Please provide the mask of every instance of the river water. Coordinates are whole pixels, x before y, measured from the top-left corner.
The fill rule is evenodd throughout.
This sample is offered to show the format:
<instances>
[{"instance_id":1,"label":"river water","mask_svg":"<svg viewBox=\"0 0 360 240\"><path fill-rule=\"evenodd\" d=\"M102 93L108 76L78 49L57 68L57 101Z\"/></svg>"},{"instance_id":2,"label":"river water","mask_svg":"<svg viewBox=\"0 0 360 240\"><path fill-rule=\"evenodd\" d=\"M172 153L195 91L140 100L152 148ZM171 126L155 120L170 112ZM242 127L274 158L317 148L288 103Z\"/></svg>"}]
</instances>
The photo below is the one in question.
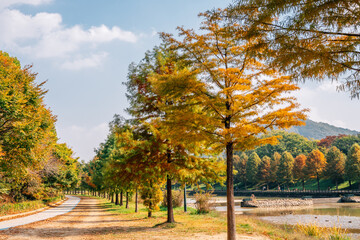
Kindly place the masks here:
<instances>
[{"instance_id":1,"label":"river water","mask_svg":"<svg viewBox=\"0 0 360 240\"><path fill-rule=\"evenodd\" d=\"M339 198L325 199L314 199L314 205L307 207L300 207L288 209L278 209L242 208L240 206L241 198L235 198L236 214L250 215L275 224L285 224L289 225L306 224L315 224L322 227L340 227L347 230L351 235L352 238L356 239L360 239L360 203L338 203ZM216 198L216 205L215 209L218 211L226 211L226 198Z\"/></svg>"}]
</instances>

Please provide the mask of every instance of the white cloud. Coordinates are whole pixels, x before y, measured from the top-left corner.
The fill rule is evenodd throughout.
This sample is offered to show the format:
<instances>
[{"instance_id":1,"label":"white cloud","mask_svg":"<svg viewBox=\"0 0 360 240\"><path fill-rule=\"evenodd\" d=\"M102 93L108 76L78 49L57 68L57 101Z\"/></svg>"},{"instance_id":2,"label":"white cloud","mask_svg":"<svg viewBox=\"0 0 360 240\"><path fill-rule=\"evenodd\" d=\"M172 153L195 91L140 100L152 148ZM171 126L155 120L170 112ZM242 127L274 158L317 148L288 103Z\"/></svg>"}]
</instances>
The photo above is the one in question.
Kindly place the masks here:
<instances>
[{"instance_id":1,"label":"white cloud","mask_svg":"<svg viewBox=\"0 0 360 240\"><path fill-rule=\"evenodd\" d=\"M34 5L34 6L51 3L53 1L51 0L1 0L0 3L0 9L2 9L15 5Z\"/></svg>"},{"instance_id":2,"label":"white cloud","mask_svg":"<svg viewBox=\"0 0 360 240\"><path fill-rule=\"evenodd\" d=\"M101 53L99 54L94 54L89 57L85 58L79 58L72 61L68 61L62 64L61 66L63 69L72 70L80 70L85 68L94 67L100 66L108 54L106 53Z\"/></svg>"},{"instance_id":3,"label":"white cloud","mask_svg":"<svg viewBox=\"0 0 360 240\"><path fill-rule=\"evenodd\" d=\"M15 9L2 9L2 11L0 6L0 30L1 34L0 43L0 48L5 50L10 49L21 54L26 54L38 58L52 58L57 59L62 58L67 62L71 62L72 56L80 54L85 51L87 56L91 55L91 58L80 57L83 61L77 60L76 67L68 67L67 63L64 64L65 69L77 69L87 67L94 67L94 63L100 64L99 59L106 56L96 54L101 45L107 43L114 41L119 41L135 43L139 37L132 32L123 30L117 26L110 27L103 25L97 26L93 26L87 29L79 25L75 25L68 27L63 24L61 15L57 13L48 13L44 12L33 15L27 15ZM50 2L46 0L22 1L6 1L6 3L1 2L2 6L9 6L16 3L39 4Z\"/></svg>"},{"instance_id":4,"label":"white cloud","mask_svg":"<svg viewBox=\"0 0 360 240\"><path fill-rule=\"evenodd\" d=\"M98 148L100 143L105 141L108 133L108 123L102 123L96 126L88 127L75 125L64 127L58 127L57 131L60 136L60 142L65 142L74 150L77 157L81 156L81 160L89 161L95 156L94 149Z\"/></svg>"}]
</instances>

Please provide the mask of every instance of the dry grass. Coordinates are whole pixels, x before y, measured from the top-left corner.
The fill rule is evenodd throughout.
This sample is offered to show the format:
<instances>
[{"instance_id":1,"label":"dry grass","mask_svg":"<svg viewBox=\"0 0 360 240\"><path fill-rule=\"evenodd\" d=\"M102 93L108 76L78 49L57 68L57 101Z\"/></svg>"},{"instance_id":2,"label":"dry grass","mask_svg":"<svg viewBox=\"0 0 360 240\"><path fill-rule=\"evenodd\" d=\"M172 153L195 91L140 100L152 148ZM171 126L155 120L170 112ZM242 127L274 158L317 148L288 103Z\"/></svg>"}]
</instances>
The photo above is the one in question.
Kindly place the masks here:
<instances>
[{"instance_id":1,"label":"dry grass","mask_svg":"<svg viewBox=\"0 0 360 240\"><path fill-rule=\"evenodd\" d=\"M154 218L147 218L147 213L146 208L140 205L138 213L134 213L134 202L130 203L130 208L128 209L110 203L106 200L101 200L103 206L109 211L114 213L118 213L122 221L131 221L132 227L140 227L151 228L151 231L146 231L136 235L125 235L130 239L145 237L149 239L193 239L201 239L199 236L206 236L201 238L204 239L225 239L227 226L226 223L226 215L221 213L212 211L207 214L197 214L197 210L192 208L188 208L188 212L184 213L182 208L174 208L175 223L171 224L165 223L167 215L166 208L161 208L161 210L153 213ZM296 227L285 226L281 227L270 224L249 216L237 215L236 220L237 232L242 239L296 239L301 240L314 238L309 236L302 232L296 230ZM114 235L114 238L124 238L124 235L118 236Z\"/></svg>"},{"instance_id":2,"label":"dry grass","mask_svg":"<svg viewBox=\"0 0 360 240\"><path fill-rule=\"evenodd\" d=\"M297 231L298 231L305 234L305 235L315 237L320 239L337 240L350 240L350 237L346 236L347 231L344 229L335 226L331 228L320 227L315 223L311 223L313 224L301 225L297 225Z\"/></svg>"}]
</instances>

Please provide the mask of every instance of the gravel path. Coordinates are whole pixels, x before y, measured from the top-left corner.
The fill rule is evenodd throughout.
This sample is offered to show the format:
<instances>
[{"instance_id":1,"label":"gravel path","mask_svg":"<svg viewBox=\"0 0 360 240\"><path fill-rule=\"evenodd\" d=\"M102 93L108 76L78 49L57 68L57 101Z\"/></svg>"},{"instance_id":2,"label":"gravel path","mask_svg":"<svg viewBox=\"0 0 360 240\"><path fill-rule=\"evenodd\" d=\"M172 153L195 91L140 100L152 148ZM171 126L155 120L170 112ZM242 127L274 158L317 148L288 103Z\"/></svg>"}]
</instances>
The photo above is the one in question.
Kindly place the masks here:
<instances>
[{"instance_id":1,"label":"gravel path","mask_svg":"<svg viewBox=\"0 0 360 240\"><path fill-rule=\"evenodd\" d=\"M66 213L69 212L76 207L76 205L80 202L80 198L72 196L65 196L69 199L59 206L46 210L36 214L31 215L24 217L14 219L0 222L0 231L15 227L32 223L44 220L58 216Z\"/></svg>"}]
</instances>

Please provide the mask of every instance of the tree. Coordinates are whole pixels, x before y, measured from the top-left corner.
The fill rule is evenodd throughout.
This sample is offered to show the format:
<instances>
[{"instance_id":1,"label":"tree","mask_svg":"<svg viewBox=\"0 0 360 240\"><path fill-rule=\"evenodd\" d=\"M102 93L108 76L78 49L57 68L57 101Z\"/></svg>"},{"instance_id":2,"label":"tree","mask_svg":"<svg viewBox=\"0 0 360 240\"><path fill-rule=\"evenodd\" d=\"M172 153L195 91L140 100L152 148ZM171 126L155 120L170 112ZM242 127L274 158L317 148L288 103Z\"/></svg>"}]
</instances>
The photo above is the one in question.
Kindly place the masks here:
<instances>
[{"instance_id":1,"label":"tree","mask_svg":"<svg viewBox=\"0 0 360 240\"><path fill-rule=\"evenodd\" d=\"M218 177L212 169L217 168L214 164L215 160L213 156L202 143L190 142L172 135L168 125L163 123L168 120L168 113L161 108L159 103L161 102L167 105L172 105L172 99L166 99L153 89L151 79L153 75L170 73L177 68L183 68L186 64L182 61L177 61L175 52L169 50L163 47L155 47L152 52L147 52L144 59L138 64L134 64L130 65L128 79L126 83L128 91L127 96L132 106L127 111L133 115L138 122L145 122L151 125L159 138L157 140L168 146L164 154L168 162L163 164L162 169L167 170L167 184L166 182L168 217L167 222L170 223L174 222L171 187L173 179L189 184L194 183L202 178L204 182L211 181L222 181L221 174L222 164L217 161L220 172Z\"/></svg>"},{"instance_id":2,"label":"tree","mask_svg":"<svg viewBox=\"0 0 360 240\"><path fill-rule=\"evenodd\" d=\"M244 184L245 190L247 189L246 169L246 167L248 159L248 155L247 157L246 153L243 152L239 155L241 156L235 155L234 158L234 168L237 172L235 176L234 177L234 183L240 183Z\"/></svg>"},{"instance_id":3,"label":"tree","mask_svg":"<svg viewBox=\"0 0 360 240\"><path fill-rule=\"evenodd\" d=\"M333 142L332 146L334 146L336 147L342 152L346 155L347 155L349 150L355 143L360 144L360 136L359 136L347 135L349 136L344 136L340 138L338 138Z\"/></svg>"},{"instance_id":4,"label":"tree","mask_svg":"<svg viewBox=\"0 0 360 240\"><path fill-rule=\"evenodd\" d=\"M298 89L296 85L290 83L290 79L277 73L262 63L259 54L251 54L247 50L252 43L242 38L242 33L247 30L245 26L227 22L224 18L227 12L222 10L216 10L200 14L204 19L200 28L201 34L179 27L180 40L175 39L171 34L162 34L163 39L170 48L177 51L181 58L190 63L187 68L177 69L169 73L159 74L153 77L154 88L165 100L159 103L167 114L169 124L173 125L172 133L180 138L197 139L201 138L208 143L213 143L213 150L225 150L227 162L227 203L228 239L235 239L235 221L233 187L233 153L234 149L242 151L248 150L267 143L276 143L276 137L260 138L259 135L274 127L287 128L293 125L300 125L305 118L303 111L297 111L297 105L294 98L282 95ZM173 104L167 104L166 99L170 100Z\"/></svg>"},{"instance_id":5,"label":"tree","mask_svg":"<svg viewBox=\"0 0 360 240\"><path fill-rule=\"evenodd\" d=\"M280 162L277 172L278 180L280 182L284 182L288 185L286 186L289 187L289 182L290 184L293 180L293 173L294 159L292 155L288 152L286 151L281 155Z\"/></svg>"},{"instance_id":6,"label":"tree","mask_svg":"<svg viewBox=\"0 0 360 240\"><path fill-rule=\"evenodd\" d=\"M345 173L346 177L349 181L351 184L351 181L359 180L360 178L360 147L359 145L355 143L350 149L348 153L347 158L345 162ZM359 185L359 190L360 188L360 183Z\"/></svg>"},{"instance_id":7,"label":"tree","mask_svg":"<svg viewBox=\"0 0 360 240\"><path fill-rule=\"evenodd\" d=\"M360 22L357 16L360 14L359 4L357 0L298 0L290 1L268 0L238 0L231 8L233 18L242 23L251 26L247 34L248 38L259 38L258 43L254 50L260 46L266 46L268 50L263 54L268 56L268 60L272 66L289 73L298 80L311 79L319 80L326 79L338 80L342 78L343 82L337 89L345 91L349 90L352 97L359 97L360 91L359 77L360 70L359 53L360 35L357 30Z\"/></svg>"},{"instance_id":8,"label":"tree","mask_svg":"<svg viewBox=\"0 0 360 240\"><path fill-rule=\"evenodd\" d=\"M277 177L278 165L279 167L281 155L277 152L274 152L274 153L271 159L270 166L271 178L271 182L277 182L278 178Z\"/></svg>"},{"instance_id":9,"label":"tree","mask_svg":"<svg viewBox=\"0 0 360 240\"><path fill-rule=\"evenodd\" d=\"M275 130L270 132L266 137L273 136L279 136L278 144L274 145L269 144L259 147L255 150L260 157L267 156L272 156L276 152L281 154L285 151L289 152L294 156L301 154L307 155L313 150L317 148L317 145L315 141L311 141L297 133L291 133L284 131Z\"/></svg>"},{"instance_id":10,"label":"tree","mask_svg":"<svg viewBox=\"0 0 360 240\"><path fill-rule=\"evenodd\" d=\"M320 151L316 149L317 150L314 150L308 155L306 160L305 171L308 177L311 178L317 178L318 190L320 190L320 186L319 181L320 177L324 170L326 165L326 160L324 154Z\"/></svg>"},{"instance_id":11,"label":"tree","mask_svg":"<svg viewBox=\"0 0 360 240\"><path fill-rule=\"evenodd\" d=\"M271 161L270 157L266 156L264 156L261 161L260 165L259 166L258 177L258 181L266 184L267 188L268 191L269 187L269 183L271 180Z\"/></svg>"},{"instance_id":12,"label":"tree","mask_svg":"<svg viewBox=\"0 0 360 240\"><path fill-rule=\"evenodd\" d=\"M257 183L258 179L257 178L258 176L259 166L261 162L261 160L257 154L255 153L257 152L253 152L249 157L246 166L246 178L249 183L253 185Z\"/></svg>"},{"instance_id":13,"label":"tree","mask_svg":"<svg viewBox=\"0 0 360 240\"><path fill-rule=\"evenodd\" d=\"M338 181L343 178L345 171L345 156L339 149L335 147L331 147L327 153L326 154L326 160L327 162L325 170L325 176L329 178L335 182L336 184L336 188L338 191Z\"/></svg>"},{"instance_id":14,"label":"tree","mask_svg":"<svg viewBox=\"0 0 360 240\"><path fill-rule=\"evenodd\" d=\"M337 135L339 136L328 136L320 140L321 141L317 143L318 147L330 148L333 144L336 139L341 138L347 135L341 134Z\"/></svg>"},{"instance_id":15,"label":"tree","mask_svg":"<svg viewBox=\"0 0 360 240\"><path fill-rule=\"evenodd\" d=\"M305 190L305 185L304 187L305 181L305 179L306 175L304 169L304 168L306 164L306 156L302 154L301 154L297 156L294 161L293 172L293 178L296 180L301 180L302 184L303 190Z\"/></svg>"},{"instance_id":16,"label":"tree","mask_svg":"<svg viewBox=\"0 0 360 240\"><path fill-rule=\"evenodd\" d=\"M20 63L15 57L10 57L7 53L0 51L0 151L1 149L0 163L1 181L7 183L10 190L10 197L17 201L21 200L25 197L31 199L39 199L45 196L52 189L45 189L45 187L56 189L56 186L44 186L47 170L50 170L48 162L51 161L53 150L56 144L57 138L54 124L56 119L43 102L43 98L46 92L43 88L43 83L35 84L36 74L31 72L31 66L21 67Z\"/></svg>"}]
</instances>

